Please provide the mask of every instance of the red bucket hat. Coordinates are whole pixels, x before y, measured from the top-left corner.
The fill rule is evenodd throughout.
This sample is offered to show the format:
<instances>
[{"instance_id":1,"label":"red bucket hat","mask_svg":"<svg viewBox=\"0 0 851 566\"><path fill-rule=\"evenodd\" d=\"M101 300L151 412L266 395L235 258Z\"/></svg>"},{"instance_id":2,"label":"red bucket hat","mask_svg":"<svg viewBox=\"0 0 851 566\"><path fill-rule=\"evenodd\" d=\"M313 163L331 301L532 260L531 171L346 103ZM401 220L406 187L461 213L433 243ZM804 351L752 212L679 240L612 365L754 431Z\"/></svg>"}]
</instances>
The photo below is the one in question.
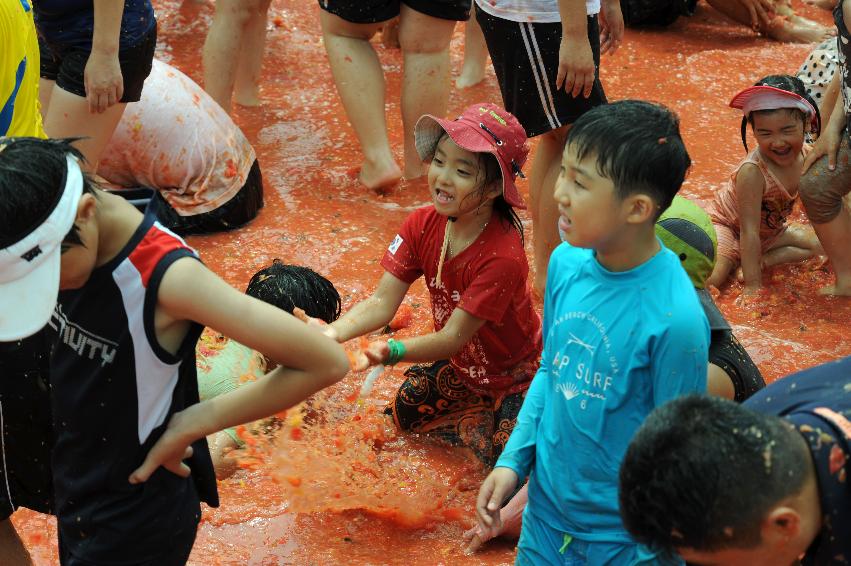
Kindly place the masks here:
<instances>
[{"instance_id":1,"label":"red bucket hat","mask_svg":"<svg viewBox=\"0 0 851 566\"><path fill-rule=\"evenodd\" d=\"M488 103L479 103L467 107L457 119L449 120L425 114L417 122L415 128L415 144L419 155L424 161L432 159L438 142L445 133L461 148L476 153L489 153L495 156L501 169L503 184L503 198L511 207L526 209L515 182L517 175L525 178L521 170L528 156L529 150L525 130L513 115L496 105Z\"/></svg>"}]
</instances>

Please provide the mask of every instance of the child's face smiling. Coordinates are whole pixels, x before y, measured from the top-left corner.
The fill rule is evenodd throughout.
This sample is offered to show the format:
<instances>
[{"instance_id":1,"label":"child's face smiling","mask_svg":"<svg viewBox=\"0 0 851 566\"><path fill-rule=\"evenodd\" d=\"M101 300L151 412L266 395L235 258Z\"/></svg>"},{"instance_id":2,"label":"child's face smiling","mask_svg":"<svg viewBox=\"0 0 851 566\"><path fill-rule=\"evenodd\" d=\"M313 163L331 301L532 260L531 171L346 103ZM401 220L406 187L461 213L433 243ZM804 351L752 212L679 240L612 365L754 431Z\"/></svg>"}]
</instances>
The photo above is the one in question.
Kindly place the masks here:
<instances>
[{"instance_id":1,"label":"child's face smiling","mask_svg":"<svg viewBox=\"0 0 851 566\"><path fill-rule=\"evenodd\" d=\"M481 175L479 156L456 145L448 136L444 136L437 146L428 171L428 183L436 211L445 216L460 217L466 214L474 214L477 207L488 200L490 196L481 190L479 179Z\"/></svg>"},{"instance_id":2,"label":"child's face smiling","mask_svg":"<svg viewBox=\"0 0 851 566\"><path fill-rule=\"evenodd\" d=\"M621 214L620 200L616 197L613 182L598 172L596 154L587 154L580 162L573 146L567 146L564 151L561 170L556 185L554 196L558 206L560 216L558 226L567 241L573 246L605 251L606 245L617 236L625 221Z\"/></svg>"},{"instance_id":3,"label":"child's face smiling","mask_svg":"<svg viewBox=\"0 0 851 566\"><path fill-rule=\"evenodd\" d=\"M799 114L784 110L780 110L764 114L758 113L753 115L752 129L762 155L780 166L790 166L795 164L800 156L804 140L803 126Z\"/></svg>"}]
</instances>

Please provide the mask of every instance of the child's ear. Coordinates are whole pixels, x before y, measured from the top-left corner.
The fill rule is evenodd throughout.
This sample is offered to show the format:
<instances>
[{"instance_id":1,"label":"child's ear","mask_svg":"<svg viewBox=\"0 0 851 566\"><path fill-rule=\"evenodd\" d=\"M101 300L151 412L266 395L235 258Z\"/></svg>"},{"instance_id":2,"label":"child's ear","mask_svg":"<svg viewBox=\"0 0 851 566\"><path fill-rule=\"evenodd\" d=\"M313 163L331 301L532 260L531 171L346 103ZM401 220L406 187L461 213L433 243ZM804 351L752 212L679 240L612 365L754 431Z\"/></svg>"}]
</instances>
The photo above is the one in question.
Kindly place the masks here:
<instances>
[{"instance_id":1,"label":"child's ear","mask_svg":"<svg viewBox=\"0 0 851 566\"><path fill-rule=\"evenodd\" d=\"M485 199L492 200L502 195L502 180L496 180L489 185L485 192Z\"/></svg>"},{"instance_id":2,"label":"child's ear","mask_svg":"<svg viewBox=\"0 0 851 566\"><path fill-rule=\"evenodd\" d=\"M78 204L76 217L74 223L77 225L88 222L96 216L97 208L97 201L94 195L90 193L84 193L81 197Z\"/></svg>"},{"instance_id":3,"label":"child's ear","mask_svg":"<svg viewBox=\"0 0 851 566\"><path fill-rule=\"evenodd\" d=\"M639 193L627 198L625 203L627 215L627 223L640 224L647 222L654 222L658 206L652 198L645 194Z\"/></svg>"}]
</instances>

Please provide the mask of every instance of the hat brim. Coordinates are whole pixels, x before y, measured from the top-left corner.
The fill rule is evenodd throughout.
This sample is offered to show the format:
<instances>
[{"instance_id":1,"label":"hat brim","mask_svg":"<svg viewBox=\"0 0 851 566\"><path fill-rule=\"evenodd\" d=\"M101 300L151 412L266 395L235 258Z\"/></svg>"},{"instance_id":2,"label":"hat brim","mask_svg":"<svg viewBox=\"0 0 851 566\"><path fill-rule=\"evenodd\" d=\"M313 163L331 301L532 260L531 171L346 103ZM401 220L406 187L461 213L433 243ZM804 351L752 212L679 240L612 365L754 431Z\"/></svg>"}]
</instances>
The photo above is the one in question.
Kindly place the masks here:
<instances>
[{"instance_id":1,"label":"hat brim","mask_svg":"<svg viewBox=\"0 0 851 566\"><path fill-rule=\"evenodd\" d=\"M43 328L49 321L55 307L59 292L61 255L59 245L43 261L25 276L12 282L4 283L0 295L0 341L7 342L23 339L34 334Z\"/></svg>"},{"instance_id":2,"label":"hat brim","mask_svg":"<svg viewBox=\"0 0 851 566\"><path fill-rule=\"evenodd\" d=\"M709 292L705 289L695 289L709 324L711 330L731 330L731 327L713 300Z\"/></svg>"},{"instance_id":3,"label":"hat brim","mask_svg":"<svg viewBox=\"0 0 851 566\"><path fill-rule=\"evenodd\" d=\"M492 138L483 130L479 131L468 123L461 120L448 120L429 115L424 115L416 123L414 132L416 149L421 160L425 161L433 159L437 144L445 132L458 147L474 153L489 153L495 156L501 170L503 197L508 204L515 208L525 209L526 206L513 180L514 174L498 155Z\"/></svg>"}]
</instances>

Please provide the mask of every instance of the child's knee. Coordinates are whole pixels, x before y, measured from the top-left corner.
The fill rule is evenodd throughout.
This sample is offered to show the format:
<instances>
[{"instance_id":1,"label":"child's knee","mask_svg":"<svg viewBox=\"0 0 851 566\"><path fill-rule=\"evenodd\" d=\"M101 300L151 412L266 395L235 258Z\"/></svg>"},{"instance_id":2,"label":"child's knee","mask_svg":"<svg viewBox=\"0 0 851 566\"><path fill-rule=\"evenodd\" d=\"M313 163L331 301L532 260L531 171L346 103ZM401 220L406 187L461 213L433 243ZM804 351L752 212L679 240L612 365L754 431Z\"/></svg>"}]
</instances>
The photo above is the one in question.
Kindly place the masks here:
<instances>
[{"instance_id":1,"label":"child's knee","mask_svg":"<svg viewBox=\"0 0 851 566\"><path fill-rule=\"evenodd\" d=\"M851 151L844 140L837 153L836 162L836 170L828 170L828 157L824 156L814 163L808 171L801 178L799 184L799 192L801 200L810 221L816 224L821 224L829 222L836 218L843 206L843 199L851 189L851 167L849 167L849 155Z\"/></svg>"},{"instance_id":2,"label":"child's knee","mask_svg":"<svg viewBox=\"0 0 851 566\"><path fill-rule=\"evenodd\" d=\"M843 186L838 175L828 175L825 171L822 175L817 169L802 177L799 186L799 191L804 208L810 221L815 224L823 224L835 219L843 207L843 198L848 191L848 186Z\"/></svg>"}]
</instances>

